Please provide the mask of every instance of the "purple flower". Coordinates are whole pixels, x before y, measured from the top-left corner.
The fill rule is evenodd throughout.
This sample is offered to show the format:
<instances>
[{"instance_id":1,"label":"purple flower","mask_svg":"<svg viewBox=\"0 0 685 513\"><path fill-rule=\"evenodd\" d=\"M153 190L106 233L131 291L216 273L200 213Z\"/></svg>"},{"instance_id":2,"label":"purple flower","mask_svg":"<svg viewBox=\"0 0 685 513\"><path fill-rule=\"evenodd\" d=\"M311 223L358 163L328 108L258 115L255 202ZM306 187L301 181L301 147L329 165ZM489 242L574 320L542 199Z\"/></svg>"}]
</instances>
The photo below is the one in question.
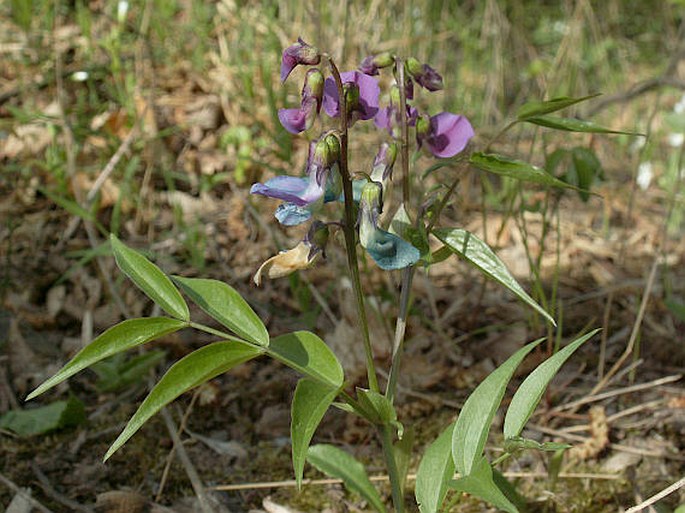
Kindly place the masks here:
<instances>
[{"instance_id":1,"label":"purple flower","mask_svg":"<svg viewBox=\"0 0 685 513\"><path fill-rule=\"evenodd\" d=\"M324 79L323 75L319 69L314 68L307 71L303 88L301 94L301 104L299 109L279 109L278 116L281 123L289 132L296 134L309 129L313 124L320 110L322 102Z\"/></svg>"},{"instance_id":2,"label":"purple flower","mask_svg":"<svg viewBox=\"0 0 685 513\"><path fill-rule=\"evenodd\" d=\"M320 183L307 177L276 176L264 183L254 183L250 190L250 194L258 194L269 197L283 200L298 206L305 206L315 202L323 197L325 183Z\"/></svg>"},{"instance_id":3,"label":"purple flower","mask_svg":"<svg viewBox=\"0 0 685 513\"><path fill-rule=\"evenodd\" d=\"M282 55L281 72L281 82L285 81L291 72L296 66L301 64L310 65L318 65L320 61L320 55L318 49L308 44L301 39L303 38L298 38L298 42L295 44L285 49Z\"/></svg>"},{"instance_id":4,"label":"purple flower","mask_svg":"<svg viewBox=\"0 0 685 513\"><path fill-rule=\"evenodd\" d=\"M374 122L377 127L381 129L386 129L391 136L398 138L400 136L399 132L400 122L399 109L397 108L392 104L384 108L380 108L374 118ZM408 105L406 112L408 126L414 126L418 117L418 110Z\"/></svg>"},{"instance_id":5,"label":"purple flower","mask_svg":"<svg viewBox=\"0 0 685 513\"><path fill-rule=\"evenodd\" d=\"M312 210L319 208L325 201L333 201L339 196L341 187L339 175L336 171L340 153L339 139L331 134L319 140L311 143L306 171L309 176L303 177L277 176L264 183L256 183L252 185L250 193L283 200L287 202L277 208L276 215L277 219L283 224L290 225L300 224L310 218Z\"/></svg>"},{"instance_id":6,"label":"purple flower","mask_svg":"<svg viewBox=\"0 0 685 513\"><path fill-rule=\"evenodd\" d=\"M349 118L351 122L358 120L367 120L373 118L378 111L378 100L380 92L380 87L375 79L358 71L341 72L341 77L345 91ZM337 118L340 114L340 105L337 87L333 77L328 77L325 82L324 89L323 108L329 116Z\"/></svg>"},{"instance_id":7,"label":"purple flower","mask_svg":"<svg viewBox=\"0 0 685 513\"><path fill-rule=\"evenodd\" d=\"M447 112L443 112L431 117L425 116L418 119L416 125L416 131L417 143L420 148L424 142L429 149L436 157L447 158L454 156L463 150L469 141L474 135L473 128L467 119L463 116L454 114Z\"/></svg>"},{"instance_id":8,"label":"purple flower","mask_svg":"<svg viewBox=\"0 0 685 513\"><path fill-rule=\"evenodd\" d=\"M409 75L421 86L430 91L435 91L443 89L443 80L441 75L429 65L420 63L416 58L409 58L406 62L406 69Z\"/></svg>"}]
</instances>

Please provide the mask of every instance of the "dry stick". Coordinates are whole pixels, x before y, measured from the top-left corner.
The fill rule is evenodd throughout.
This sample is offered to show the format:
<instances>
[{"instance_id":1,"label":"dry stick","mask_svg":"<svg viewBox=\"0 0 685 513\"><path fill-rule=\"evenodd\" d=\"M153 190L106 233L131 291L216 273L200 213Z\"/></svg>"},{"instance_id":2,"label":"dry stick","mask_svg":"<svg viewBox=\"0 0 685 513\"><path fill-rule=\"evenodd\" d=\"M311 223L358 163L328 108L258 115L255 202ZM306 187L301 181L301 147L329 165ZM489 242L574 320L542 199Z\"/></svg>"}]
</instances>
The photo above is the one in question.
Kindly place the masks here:
<instances>
[{"instance_id":1,"label":"dry stick","mask_svg":"<svg viewBox=\"0 0 685 513\"><path fill-rule=\"evenodd\" d=\"M176 444L175 444L168 453L166 462L160 481L159 487L156 495L153 502L158 502L161 500L168 476L176 451ZM201 389L199 388L194 392L190 402L182 418L177 431L177 436L179 436L185 429L187 421L198 397Z\"/></svg>"},{"instance_id":2,"label":"dry stick","mask_svg":"<svg viewBox=\"0 0 685 513\"><path fill-rule=\"evenodd\" d=\"M52 486L49 480L35 462L31 462L31 466L33 471L38 480L41 487L44 493L56 501L67 507L71 510L83 513L93 513L93 509L82 505L77 502L72 500L56 491Z\"/></svg>"},{"instance_id":3,"label":"dry stick","mask_svg":"<svg viewBox=\"0 0 685 513\"><path fill-rule=\"evenodd\" d=\"M669 486L658 493L647 499L640 504L630 508L624 512L626 513L635 513L644 509L648 507L662 499L672 493L685 486L685 476L678 481Z\"/></svg>"},{"instance_id":4,"label":"dry stick","mask_svg":"<svg viewBox=\"0 0 685 513\"><path fill-rule=\"evenodd\" d=\"M644 456L648 457L661 458L677 461L685 461L685 457L678 454L672 454L656 451L650 451L645 449L613 443L609 443L607 447L614 450L622 452ZM534 431L568 440L573 442L577 442L581 443L585 442L588 438L561 430L555 429L540 425L530 423L525 426Z\"/></svg>"},{"instance_id":5,"label":"dry stick","mask_svg":"<svg viewBox=\"0 0 685 513\"><path fill-rule=\"evenodd\" d=\"M593 388L590 393L591 395L595 394L600 390L605 387L614 375L631 355L637 339L654 283L658 266L659 255L657 254L654 259L652 266L643 295L638 314L633 325L629 341L622 355L614 364L611 368Z\"/></svg>"},{"instance_id":6,"label":"dry stick","mask_svg":"<svg viewBox=\"0 0 685 513\"><path fill-rule=\"evenodd\" d=\"M177 429L171 416L167 409L163 408L161 413L168 431L172 439L179 458L185 469L194 491L198 499L202 513L215 513L204 486L184 447L182 442L177 432Z\"/></svg>"},{"instance_id":7,"label":"dry stick","mask_svg":"<svg viewBox=\"0 0 685 513\"><path fill-rule=\"evenodd\" d=\"M52 511L43 505L35 499L28 493L23 489L17 485L12 481L0 473L0 483L4 484L8 488L16 494L20 495L24 499L31 504L32 508L36 509L44 513L53 513Z\"/></svg>"},{"instance_id":8,"label":"dry stick","mask_svg":"<svg viewBox=\"0 0 685 513\"><path fill-rule=\"evenodd\" d=\"M260 482L218 485L209 488L210 490L221 491L231 491L250 490L274 488L296 487L298 483L294 480L282 480L284 481ZM616 480L622 477L617 474L585 473L562 472L558 477L568 479L593 479ZM504 472L503 475L509 478L532 478L547 477L549 474L542 472ZM301 485L331 485L344 483L342 479L328 478L324 479L304 479ZM370 476L369 480L373 482L387 482L389 479L387 475L379 475L377 476ZM407 474L407 480L416 480L416 474Z\"/></svg>"},{"instance_id":9,"label":"dry stick","mask_svg":"<svg viewBox=\"0 0 685 513\"><path fill-rule=\"evenodd\" d=\"M649 389L678 381L682 378L682 374L676 374L645 383L638 384L607 392L595 395L590 395L581 399L560 406L552 410L552 412L558 412L570 409L575 409L582 405L599 401L616 396Z\"/></svg>"},{"instance_id":10,"label":"dry stick","mask_svg":"<svg viewBox=\"0 0 685 513\"><path fill-rule=\"evenodd\" d=\"M97 194L107 179L111 174L123 156L129 149L135 138L138 134L140 119L144 118L145 112L143 112L143 115L129 132L124 140L102 170L87 195L84 207L87 210L89 210ZM60 242L60 247L64 245L71 237L81 221L81 217L74 216L71 220Z\"/></svg>"}]
</instances>

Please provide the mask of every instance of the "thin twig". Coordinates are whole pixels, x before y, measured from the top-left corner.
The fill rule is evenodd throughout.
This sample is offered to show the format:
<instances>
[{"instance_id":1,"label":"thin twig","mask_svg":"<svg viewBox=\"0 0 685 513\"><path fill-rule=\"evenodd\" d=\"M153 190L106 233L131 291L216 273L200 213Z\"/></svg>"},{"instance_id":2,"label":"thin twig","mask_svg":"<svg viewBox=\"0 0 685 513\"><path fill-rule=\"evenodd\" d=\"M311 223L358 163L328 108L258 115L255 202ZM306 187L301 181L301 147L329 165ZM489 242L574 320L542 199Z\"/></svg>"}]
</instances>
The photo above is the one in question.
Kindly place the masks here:
<instances>
[{"instance_id":1,"label":"thin twig","mask_svg":"<svg viewBox=\"0 0 685 513\"><path fill-rule=\"evenodd\" d=\"M630 508L624 512L626 513L635 513L644 509L648 507L674 492L681 488L685 486L685 476L683 478L664 489L658 493L647 499L640 504Z\"/></svg>"},{"instance_id":2,"label":"thin twig","mask_svg":"<svg viewBox=\"0 0 685 513\"><path fill-rule=\"evenodd\" d=\"M188 455L178 434L178 430L167 408L163 408L161 412L164 422L171 437L179 459L183 465L195 493L198 499L202 513L214 513L214 509L211 504L205 488L197 472Z\"/></svg>"},{"instance_id":3,"label":"thin twig","mask_svg":"<svg viewBox=\"0 0 685 513\"><path fill-rule=\"evenodd\" d=\"M678 381L683 378L682 374L677 374L657 379L646 383L634 385L595 395L592 394L581 399L561 405L552 410L553 412L557 412L576 408L580 406L599 401L616 396L649 389Z\"/></svg>"},{"instance_id":4,"label":"thin twig","mask_svg":"<svg viewBox=\"0 0 685 513\"><path fill-rule=\"evenodd\" d=\"M160 502L168 477L169 472L176 453L176 444L174 444L167 456L166 462L160 481L159 487L154 499L155 502ZM178 437L185 429L187 421L201 391L201 388L197 388L193 394L190 403L186 409L179 425L177 432Z\"/></svg>"},{"instance_id":5,"label":"thin twig","mask_svg":"<svg viewBox=\"0 0 685 513\"><path fill-rule=\"evenodd\" d=\"M93 513L92 509L77 502L72 500L56 491L52 486L49 480L35 462L31 462L31 467L44 493L54 500L69 508L73 511L77 511L83 513Z\"/></svg>"},{"instance_id":6,"label":"thin twig","mask_svg":"<svg viewBox=\"0 0 685 513\"><path fill-rule=\"evenodd\" d=\"M23 489L6 477L0 472L0 483L4 484L8 488L16 494L20 495L23 498L30 503L33 508L38 510L44 513L53 513L52 511L43 505L35 499Z\"/></svg>"},{"instance_id":7,"label":"thin twig","mask_svg":"<svg viewBox=\"0 0 685 513\"><path fill-rule=\"evenodd\" d=\"M250 490L274 488L296 487L298 483L294 480L282 480L284 481L260 482L256 482L236 484L229 484L217 485L209 488L210 490L221 491L231 491ZM616 480L622 477L617 474L586 473L563 472L559 474L559 478L568 479L591 479ZM541 472L504 472L503 475L509 478L533 478L548 477L548 474ZM301 485L326 485L343 484L343 479L327 478L325 479L304 479ZM387 475L379 475L377 476L370 476L369 480L373 482L387 482L389 479ZM407 474L407 480L416 480L416 474Z\"/></svg>"}]
</instances>

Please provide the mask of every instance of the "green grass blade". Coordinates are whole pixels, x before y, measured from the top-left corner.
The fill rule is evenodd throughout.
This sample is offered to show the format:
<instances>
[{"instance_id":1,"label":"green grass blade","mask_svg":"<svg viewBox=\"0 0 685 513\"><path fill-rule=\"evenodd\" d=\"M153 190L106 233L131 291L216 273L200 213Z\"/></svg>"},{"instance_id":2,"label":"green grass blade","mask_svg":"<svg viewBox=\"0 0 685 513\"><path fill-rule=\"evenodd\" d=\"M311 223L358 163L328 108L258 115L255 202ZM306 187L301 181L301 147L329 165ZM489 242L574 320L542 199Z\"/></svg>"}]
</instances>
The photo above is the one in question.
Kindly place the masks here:
<instances>
[{"instance_id":1,"label":"green grass blade","mask_svg":"<svg viewBox=\"0 0 685 513\"><path fill-rule=\"evenodd\" d=\"M117 265L145 294L171 316L189 322L189 312L188 307L179 292L165 273L141 254L123 244L115 235L111 233L110 240Z\"/></svg>"},{"instance_id":2,"label":"green grass blade","mask_svg":"<svg viewBox=\"0 0 685 513\"><path fill-rule=\"evenodd\" d=\"M511 274L503 263L487 244L466 230L454 228L441 228L431 232L453 252L459 255L478 269L488 277L501 284L512 292L525 303L541 315L549 322L556 326L554 319L536 302L528 295Z\"/></svg>"},{"instance_id":3,"label":"green grass blade","mask_svg":"<svg viewBox=\"0 0 685 513\"><path fill-rule=\"evenodd\" d=\"M204 311L224 326L228 328L241 337L260 346L269 346L269 334L262 321L237 291L227 284L217 280L173 276L173 281Z\"/></svg>"},{"instance_id":4,"label":"green grass blade","mask_svg":"<svg viewBox=\"0 0 685 513\"><path fill-rule=\"evenodd\" d=\"M559 97L544 101L534 101L526 103L519 108L517 112L517 119L520 121L525 121L532 117L539 116L560 110L570 106L590 99L598 96L601 94L597 93L590 95L576 98L570 97Z\"/></svg>"},{"instance_id":5,"label":"green grass blade","mask_svg":"<svg viewBox=\"0 0 685 513\"><path fill-rule=\"evenodd\" d=\"M330 477L342 479L346 488L362 496L373 508L382 513L387 512L378 492L369 479L363 465L352 456L339 448L326 444L320 444L309 447L307 459L312 465Z\"/></svg>"},{"instance_id":6,"label":"green grass blade","mask_svg":"<svg viewBox=\"0 0 685 513\"><path fill-rule=\"evenodd\" d=\"M108 329L75 355L63 368L29 394L26 400L32 399L93 364L108 357L176 331L187 326L186 322L163 317L129 319Z\"/></svg>"},{"instance_id":7,"label":"green grass blade","mask_svg":"<svg viewBox=\"0 0 685 513\"><path fill-rule=\"evenodd\" d=\"M299 331L280 336L271 340L267 353L274 358L306 375L331 387L336 389L342 386L344 378L342 366L335 355L321 339L313 333L305 331Z\"/></svg>"},{"instance_id":8,"label":"green grass blade","mask_svg":"<svg viewBox=\"0 0 685 513\"><path fill-rule=\"evenodd\" d=\"M296 387L291 407L291 433L293 465L298 489L301 486L305 462L309 445L314 434L323 417L337 395L339 391L317 381L306 378L299 381Z\"/></svg>"},{"instance_id":9,"label":"green grass blade","mask_svg":"<svg viewBox=\"0 0 685 513\"><path fill-rule=\"evenodd\" d=\"M528 376L520 386L513 397L507 412L504 423L504 434L505 440L514 437L518 437L538 404L550 382L564 363L580 346L597 333L600 329L596 329L572 342L542 363Z\"/></svg>"},{"instance_id":10,"label":"green grass blade","mask_svg":"<svg viewBox=\"0 0 685 513\"><path fill-rule=\"evenodd\" d=\"M505 393L508 384L515 370L528 353L544 339L541 338L523 347L516 352L494 371L488 375L470 395L464 405L456 422L453 435L451 449L456 468L463 477L469 475L478 461L482 458L492 421Z\"/></svg>"},{"instance_id":11,"label":"green grass blade","mask_svg":"<svg viewBox=\"0 0 685 513\"><path fill-rule=\"evenodd\" d=\"M205 346L189 354L177 362L165 373L146 398L118 437L111 446L104 457L105 461L134 435L142 425L162 408L187 391L204 383L240 364L252 359L264 351L246 342L232 341L228 342L222 341Z\"/></svg>"}]
</instances>

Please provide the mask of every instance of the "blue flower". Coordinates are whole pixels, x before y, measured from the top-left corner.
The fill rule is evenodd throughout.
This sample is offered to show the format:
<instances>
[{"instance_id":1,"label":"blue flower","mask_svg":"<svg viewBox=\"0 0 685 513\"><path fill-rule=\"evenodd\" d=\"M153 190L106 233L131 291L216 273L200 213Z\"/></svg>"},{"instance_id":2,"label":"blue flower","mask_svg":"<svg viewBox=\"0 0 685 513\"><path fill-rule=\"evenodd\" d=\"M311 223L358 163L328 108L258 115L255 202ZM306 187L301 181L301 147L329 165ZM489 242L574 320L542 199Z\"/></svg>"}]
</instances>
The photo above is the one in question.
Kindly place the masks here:
<instances>
[{"instance_id":1,"label":"blue flower","mask_svg":"<svg viewBox=\"0 0 685 513\"><path fill-rule=\"evenodd\" d=\"M275 215L282 224L290 226L302 223L309 219L313 211L318 210L324 202L335 201L340 194L341 184L340 177L337 171L340 148L337 137L328 135L310 144L310 152L306 170L308 177L277 176L264 183L256 183L252 185L250 192L273 198L280 199L286 202L278 207Z\"/></svg>"},{"instance_id":2,"label":"blue flower","mask_svg":"<svg viewBox=\"0 0 685 513\"><path fill-rule=\"evenodd\" d=\"M359 237L360 243L381 269L392 270L401 269L415 264L420 258L420 251L409 243L397 236L379 228L378 219L382 206L381 196L382 186L376 182L368 182L362 190L359 208Z\"/></svg>"}]
</instances>

